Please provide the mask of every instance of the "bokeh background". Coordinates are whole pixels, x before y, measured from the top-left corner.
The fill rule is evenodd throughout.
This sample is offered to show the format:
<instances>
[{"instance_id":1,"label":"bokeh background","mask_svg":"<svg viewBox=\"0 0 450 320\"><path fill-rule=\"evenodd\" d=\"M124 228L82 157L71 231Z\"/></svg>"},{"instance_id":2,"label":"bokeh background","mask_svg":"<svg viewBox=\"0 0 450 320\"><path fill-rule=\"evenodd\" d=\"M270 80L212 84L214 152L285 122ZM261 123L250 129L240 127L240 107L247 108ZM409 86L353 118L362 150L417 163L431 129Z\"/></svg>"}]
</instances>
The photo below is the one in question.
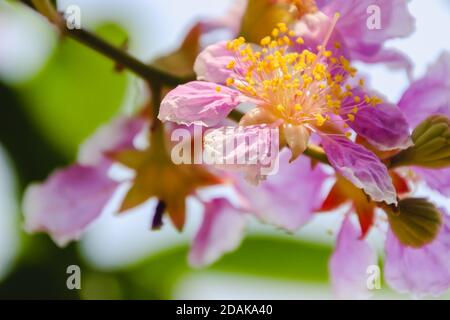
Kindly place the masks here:
<instances>
[{"instance_id":1,"label":"bokeh background","mask_svg":"<svg viewBox=\"0 0 450 320\"><path fill-rule=\"evenodd\" d=\"M100 125L122 112L131 112L142 104L144 92L141 82L128 73L115 73L113 63L68 38L61 42L52 28L40 17L26 8L10 1L0 0L0 298L147 299L300 299L333 298L328 281L327 263L342 217L339 213L321 215L295 235L289 235L252 220L248 234L240 249L206 269L192 269L187 264L186 257L190 240L200 221L200 208L193 202L189 204L188 224L182 235L168 225L158 232L149 232L149 214L155 205L151 200L144 206L120 217L114 216L108 206L79 243L60 249L45 235L29 235L24 232L20 198L26 185L33 181L43 180L55 168L69 164L75 158L78 146ZM82 27L93 30L118 46L128 39L130 52L144 61L149 61L178 47L189 28L199 19L219 17L224 14L233 0L58 0L58 8L63 11L68 5L75 4L81 7ZM412 0L408 6L417 20L417 29L413 36L388 43L409 55L415 63L414 75L419 77L443 50L450 50L450 0ZM380 67L356 66L370 74L372 86L396 102L408 84L407 75ZM83 289L70 291L66 286L66 267L73 264L81 266ZM374 298L410 298L393 293L383 282L382 289L374 292ZM431 197L439 203L450 207L450 199L442 199L420 185L417 192ZM382 252L383 234L376 230L370 233L370 241Z\"/></svg>"}]
</instances>

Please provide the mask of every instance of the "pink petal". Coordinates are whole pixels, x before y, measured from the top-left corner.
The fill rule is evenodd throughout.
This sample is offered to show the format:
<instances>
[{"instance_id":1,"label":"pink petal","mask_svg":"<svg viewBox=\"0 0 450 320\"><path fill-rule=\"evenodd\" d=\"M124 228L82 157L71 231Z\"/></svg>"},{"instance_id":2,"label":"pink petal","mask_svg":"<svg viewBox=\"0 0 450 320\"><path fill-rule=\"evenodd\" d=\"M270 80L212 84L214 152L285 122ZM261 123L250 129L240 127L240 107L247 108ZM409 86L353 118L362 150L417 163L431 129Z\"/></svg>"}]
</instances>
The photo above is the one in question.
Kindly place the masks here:
<instances>
[{"instance_id":1,"label":"pink petal","mask_svg":"<svg viewBox=\"0 0 450 320\"><path fill-rule=\"evenodd\" d=\"M242 172L246 173L249 180L257 184L262 176L269 175L272 171L277 169L277 162L279 150L279 133L278 128L274 128L269 125L257 125L253 126L225 127L215 129L211 129L206 132L204 136L204 150L203 154L205 163L213 166L219 169L237 172Z\"/></svg>"},{"instance_id":2,"label":"pink petal","mask_svg":"<svg viewBox=\"0 0 450 320\"><path fill-rule=\"evenodd\" d=\"M228 11L224 16L208 20L201 22L203 32L207 33L222 29L225 29L229 31L231 35L231 39L237 36L240 30L241 26L241 19L245 12L247 5L247 0L233 0L231 7Z\"/></svg>"},{"instance_id":3,"label":"pink petal","mask_svg":"<svg viewBox=\"0 0 450 320\"><path fill-rule=\"evenodd\" d=\"M104 157L104 153L108 151L117 151L130 148L133 146L133 141L136 136L144 127L147 123L146 118L137 116L133 117L125 117L121 116L114 119L109 123L101 127L86 141L81 145L78 157L79 163L84 165L95 166L99 164L103 161L110 161Z\"/></svg>"},{"instance_id":4,"label":"pink petal","mask_svg":"<svg viewBox=\"0 0 450 320\"><path fill-rule=\"evenodd\" d=\"M437 238L430 244L418 249L403 246L390 229L388 233L386 244L386 254L384 271L386 280L392 288L402 293L408 292L420 297L427 295L440 295L450 288L450 218L445 212L443 215L443 226Z\"/></svg>"},{"instance_id":5,"label":"pink petal","mask_svg":"<svg viewBox=\"0 0 450 320\"><path fill-rule=\"evenodd\" d=\"M393 204L397 203L396 192L386 167L379 159L376 155L362 146L351 141L343 137L329 136L325 136L322 140L322 144L330 162L337 172L353 183L357 187L363 189L365 193L371 197L373 201L384 201L388 204Z\"/></svg>"},{"instance_id":6,"label":"pink petal","mask_svg":"<svg viewBox=\"0 0 450 320\"><path fill-rule=\"evenodd\" d=\"M407 2L403 0L333 0L320 9L331 17L338 11L341 15L336 27L339 33L345 36L345 45L353 52L357 52L359 56L364 55L369 56L377 53L385 41L395 38L409 36L414 30L416 22L408 10ZM373 5L378 6L380 10L380 16L381 24L379 29L369 29L367 22L372 13L368 13L368 8Z\"/></svg>"},{"instance_id":7,"label":"pink petal","mask_svg":"<svg viewBox=\"0 0 450 320\"><path fill-rule=\"evenodd\" d=\"M352 59L353 59L373 64L380 63L384 64L390 69L398 69L405 70L409 78L411 79L413 70L413 64L409 57L399 51L395 49L391 49L381 48L376 53L368 55L364 54L364 50L356 51L352 51L351 55Z\"/></svg>"},{"instance_id":8,"label":"pink petal","mask_svg":"<svg viewBox=\"0 0 450 320\"><path fill-rule=\"evenodd\" d=\"M211 264L221 257L225 253L235 250L239 246L244 233L245 223L245 216L241 209L234 206L225 198L217 198L205 204L204 218L199 230L196 235L189 255L189 263L193 266L199 267Z\"/></svg>"},{"instance_id":9,"label":"pink petal","mask_svg":"<svg viewBox=\"0 0 450 320\"><path fill-rule=\"evenodd\" d=\"M233 71L227 68L228 63L233 60L236 60L232 52L226 49L226 45L227 41L223 41L218 43L211 45L205 48L198 56L195 62L194 67L194 71L196 72L198 81L199 80L207 81L224 84L227 78L231 77L233 75Z\"/></svg>"},{"instance_id":10,"label":"pink petal","mask_svg":"<svg viewBox=\"0 0 450 320\"><path fill-rule=\"evenodd\" d=\"M367 299L370 295L367 285L368 277L367 271L369 266L377 264L376 258L376 254L366 241L360 239L361 231L354 226L349 217L346 217L342 225L338 236L335 250L330 259L329 266L333 290L338 299Z\"/></svg>"},{"instance_id":11,"label":"pink petal","mask_svg":"<svg viewBox=\"0 0 450 320\"><path fill-rule=\"evenodd\" d=\"M295 51L301 52L305 49L313 52L317 52L317 47L322 44L331 26L333 14L331 18L319 10L318 12L311 14L306 14L294 24L293 29L297 36L301 36L304 40L304 44L295 46ZM335 28L328 42L327 49L333 52L333 56L337 57L341 56L348 57L349 53L345 45L343 36ZM342 45L339 49L334 46L335 43L339 43Z\"/></svg>"},{"instance_id":12,"label":"pink petal","mask_svg":"<svg viewBox=\"0 0 450 320\"><path fill-rule=\"evenodd\" d=\"M425 168L415 167L414 171L420 175L421 177L431 189L435 190L447 197L450 197L450 168L438 169L429 169Z\"/></svg>"},{"instance_id":13,"label":"pink petal","mask_svg":"<svg viewBox=\"0 0 450 320\"><path fill-rule=\"evenodd\" d=\"M370 143L378 149L383 151L395 149L406 149L412 145L410 134L409 126L401 110L395 104L384 103L374 106L368 104L359 104L357 113L354 121L348 121L347 124L357 133L366 139ZM352 97L347 99L343 102L342 109L342 116L346 120L346 114L351 113L355 103ZM362 90L356 90L353 96L359 96L363 103L365 94Z\"/></svg>"},{"instance_id":14,"label":"pink petal","mask_svg":"<svg viewBox=\"0 0 450 320\"><path fill-rule=\"evenodd\" d=\"M249 100L247 97L243 96L237 91L224 86L218 85L210 82L194 81L177 87L166 95L162 102L158 117L162 122L171 121L180 124L189 125L194 124L204 126L214 126L223 120L236 107L241 103Z\"/></svg>"},{"instance_id":15,"label":"pink petal","mask_svg":"<svg viewBox=\"0 0 450 320\"><path fill-rule=\"evenodd\" d=\"M63 246L72 240L78 239L87 226L97 218L117 187L117 183L107 177L104 168L97 168L74 165L65 169L54 172L45 183L32 185L27 188L24 198L23 207L25 218L25 229L29 232L48 232L53 239L58 245Z\"/></svg>"},{"instance_id":16,"label":"pink petal","mask_svg":"<svg viewBox=\"0 0 450 320\"><path fill-rule=\"evenodd\" d=\"M244 182L240 184L240 189L243 194L249 201L255 215L266 223L274 225L293 232L306 223L313 217L315 209L319 208L324 199L321 193L324 181L328 176L324 173L319 164L313 169L309 158L300 156L296 161L289 163L290 155L290 151L286 149L280 153L280 159L279 170L277 174L268 176L266 180L262 182L257 186L253 186Z\"/></svg>"},{"instance_id":17,"label":"pink petal","mask_svg":"<svg viewBox=\"0 0 450 320\"><path fill-rule=\"evenodd\" d=\"M429 116L435 114L442 114L450 117L450 53L447 52L441 55L437 62L433 65L429 67L425 76L411 84L409 88L404 94L399 103L399 106L405 115L411 127L415 127L422 121Z\"/></svg>"}]
</instances>

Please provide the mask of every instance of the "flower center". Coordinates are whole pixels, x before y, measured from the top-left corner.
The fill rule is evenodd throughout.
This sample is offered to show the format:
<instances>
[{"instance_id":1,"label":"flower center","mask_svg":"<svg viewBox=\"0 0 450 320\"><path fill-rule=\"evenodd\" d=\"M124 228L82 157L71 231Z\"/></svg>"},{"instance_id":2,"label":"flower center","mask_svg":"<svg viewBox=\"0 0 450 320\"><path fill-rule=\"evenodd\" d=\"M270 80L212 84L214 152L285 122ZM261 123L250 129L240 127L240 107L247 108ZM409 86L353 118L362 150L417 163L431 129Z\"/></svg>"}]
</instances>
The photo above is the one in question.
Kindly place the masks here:
<instances>
[{"instance_id":1,"label":"flower center","mask_svg":"<svg viewBox=\"0 0 450 320\"><path fill-rule=\"evenodd\" d=\"M336 14L322 44L317 49L317 53L305 49L300 52L294 51L305 42L302 37L295 37L295 33L283 23L278 24L271 35L263 38L258 46L247 44L243 37L228 42L227 49L234 52L236 58L230 62L227 67L233 71L234 76L227 80L227 85L232 86L247 95L255 97L265 102L265 107L276 116L288 123L297 124L312 124L317 127L323 125L325 121L329 120L332 113L339 114L343 100L353 96L352 87L346 83L348 78L355 78L357 70L351 66L348 60L344 56L334 57L332 51L326 50L326 47L339 16ZM356 113L359 105L363 103L368 99L374 104L378 103L380 99L367 97L363 99L355 96L355 105L352 112ZM335 48L339 48L340 44L335 42ZM348 119L352 122L353 117L349 115ZM362 79L359 84L363 85Z\"/></svg>"}]
</instances>

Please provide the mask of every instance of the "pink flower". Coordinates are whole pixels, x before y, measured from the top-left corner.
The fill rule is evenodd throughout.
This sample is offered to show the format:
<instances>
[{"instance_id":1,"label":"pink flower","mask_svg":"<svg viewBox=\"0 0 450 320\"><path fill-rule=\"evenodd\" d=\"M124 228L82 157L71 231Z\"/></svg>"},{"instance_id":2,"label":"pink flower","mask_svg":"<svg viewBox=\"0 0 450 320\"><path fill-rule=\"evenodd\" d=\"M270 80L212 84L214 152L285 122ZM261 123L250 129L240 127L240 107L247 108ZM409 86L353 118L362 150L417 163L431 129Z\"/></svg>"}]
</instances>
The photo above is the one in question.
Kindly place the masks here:
<instances>
[{"instance_id":1,"label":"pink flower","mask_svg":"<svg viewBox=\"0 0 450 320\"><path fill-rule=\"evenodd\" d=\"M27 188L23 202L23 208L25 216L25 227L28 232L46 231L61 247L73 240L78 239L87 226L98 217L119 184L108 177L107 172L112 163L104 154L105 151L118 150L129 147L132 143L134 137L143 127L145 120L139 118L117 118L110 124L101 128L80 150L79 163L53 173L46 182L33 184Z\"/></svg>"},{"instance_id":2,"label":"pink flower","mask_svg":"<svg viewBox=\"0 0 450 320\"><path fill-rule=\"evenodd\" d=\"M373 144L384 150L401 149L410 146L408 126L402 114L395 105L384 103L378 98L366 92L362 86L364 81L355 79L356 71L343 56L333 56L332 51L324 50L337 21L336 17L328 31L318 53L304 49L300 53L293 51L295 43L304 43L302 38L292 39L293 33L283 24L279 24L270 35L261 40L261 47L246 43L243 38L208 46L198 57L195 65L198 78L206 81L195 81L179 86L170 92L162 101L159 117L161 121L172 121L188 125L193 124L205 126L214 125L225 119L230 112L244 102L255 105L254 109L244 115L239 125L275 124L280 123L280 144L288 146L292 153L291 162L306 150L311 135L319 135L332 165L376 201L384 201L389 204L396 203L395 190L385 167L375 155L344 137L351 134L350 128Z\"/></svg>"},{"instance_id":3,"label":"pink flower","mask_svg":"<svg viewBox=\"0 0 450 320\"><path fill-rule=\"evenodd\" d=\"M409 293L419 297L430 295L440 295L450 288L450 216L442 209L443 224L437 237L433 242L419 248L406 246L400 242L393 232L389 229L385 246L385 263L384 272L386 282L395 290L402 293ZM375 252L369 245L366 240L360 238L360 233L350 220L346 218L337 239L336 248L330 260L330 273L334 291L338 298L352 299L359 298L367 298L371 295L367 285L369 267L378 265Z\"/></svg>"},{"instance_id":4,"label":"pink flower","mask_svg":"<svg viewBox=\"0 0 450 320\"><path fill-rule=\"evenodd\" d=\"M445 209L440 209L442 217L442 225L438 234L432 242L418 248L402 244L390 226L388 230L385 248L385 267L384 271L386 282L394 289L403 293L410 293L419 297L427 295L440 295L450 288L450 260L448 256L450 247L450 218ZM368 291L363 282L367 279L366 268L374 263L372 257L374 253L369 253L370 247L358 234L365 234L364 230L355 234L354 227L350 227L351 223L346 218L337 241L337 246L330 263L330 270L335 289L340 297L368 297ZM401 99L399 105L412 127L416 126L423 120L431 115L441 115L450 116L450 58L448 53L444 53L422 78L412 83ZM422 177L429 186L445 196L449 195L450 168L434 169L415 167L411 169ZM342 204L346 197L341 198L336 191L332 197L328 196L328 201ZM352 293L345 288L361 288ZM352 252L344 248L360 247ZM408 193L407 184L400 188ZM401 178L397 175L397 182ZM347 270L353 270L351 274Z\"/></svg>"},{"instance_id":5,"label":"pink flower","mask_svg":"<svg viewBox=\"0 0 450 320\"><path fill-rule=\"evenodd\" d=\"M113 180L108 176L108 171L114 162L110 156L122 152L126 152L133 147L133 140L148 124L145 118L137 116L132 118L122 117L114 119L111 123L100 128L80 149L78 163L63 169L57 170L44 182L30 185L26 190L23 202L23 206L25 217L25 229L29 232L47 232L58 245L63 246L74 240L78 240L89 225L99 217L121 182ZM239 245L245 223L245 201L230 202L226 197L219 196L212 199L202 200L205 206L203 223L194 240L190 260L193 265L202 265L212 263L223 254L232 250ZM155 229L161 227L161 219L166 209L164 202L160 202L155 211L152 224ZM166 151L160 150L161 154ZM163 183L153 181L152 183Z\"/></svg>"}]
</instances>

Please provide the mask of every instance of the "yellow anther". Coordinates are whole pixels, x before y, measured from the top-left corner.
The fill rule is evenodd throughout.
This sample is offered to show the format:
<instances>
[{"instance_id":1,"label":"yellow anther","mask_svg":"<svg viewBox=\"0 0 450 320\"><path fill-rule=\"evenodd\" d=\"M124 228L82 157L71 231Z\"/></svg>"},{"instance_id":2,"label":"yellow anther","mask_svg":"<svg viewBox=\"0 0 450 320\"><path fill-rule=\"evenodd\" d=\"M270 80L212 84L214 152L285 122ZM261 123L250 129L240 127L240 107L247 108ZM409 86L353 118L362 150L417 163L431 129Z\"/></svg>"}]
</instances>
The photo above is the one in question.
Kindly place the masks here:
<instances>
[{"instance_id":1,"label":"yellow anther","mask_svg":"<svg viewBox=\"0 0 450 320\"><path fill-rule=\"evenodd\" d=\"M302 110L302 106L299 104L295 104L294 107L296 111L301 111Z\"/></svg>"},{"instance_id":2,"label":"yellow anther","mask_svg":"<svg viewBox=\"0 0 450 320\"><path fill-rule=\"evenodd\" d=\"M350 138L352 134L351 133L350 131L349 131L345 133L345 136L348 138Z\"/></svg>"},{"instance_id":3,"label":"yellow anther","mask_svg":"<svg viewBox=\"0 0 450 320\"><path fill-rule=\"evenodd\" d=\"M326 118L321 115L323 114L317 114L315 115L316 121L316 125L320 127L321 126L325 123L326 119Z\"/></svg>"},{"instance_id":4,"label":"yellow anther","mask_svg":"<svg viewBox=\"0 0 450 320\"><path fill-rule=\"evenodd\" d=\"M355 96L354 98L354 102L359 103L361 102L361 98L359 96Z\"/></svg>"},{"instance_id":5,"label":"yellow anther","mask_svg":"<svg viewBox=\"0 0 450 320\"><path fill-rule=\"evenodd\" d=\"M334 77L335 82L339 83L343 81L344 79L342 75L339 74L335 76L335 79Z\"/></svg>"},{"instance_id":6,"label":"yellow anther","mask_svg":"<svg viewBox=\"0 0 450 320\"><path fill-rule=\"evenodd\" d=\"M349 120L349 121L354 122L355 120L355 116L352 114L347 114L347 116Z\"/></svg>"},{"instance_id":7,"label":"yellow anther","mask_svg":"<svg viewBox=\"0 0 450 320\"><path fill-rule=\"evenodd\" d=\"M221 87L220 86L216 86L215 90L217 91L215 92L221 92Z\"/></svg>"},{"instance_id":8,"label":"yellow anther","mask_svg":"<svg viewBox=\"0 0 450 320\"><path fill-rule=\"evenodd\" d=\"M234 79L232 78L227 78L226 81L227 86L231 86L234 82Z\"/></svg>"},{"instance_id":9,"label":"yellow anther","mask_svg":"<svg viewBox=\"0 0 450 320\"><path fill-rule=\"evenodd\" d=\"M262 40L261 38L260 44L263 46L265 46L271 43L271 37L269 36L264 37Z\"/></svg>"},{"instance_id":10,"label":"yellow anther","mask_svg":"<svg viewBox=\"0 0 450 320\"><path fill-rule=\"evenodd\" d=\"M365 81L362 77L359 81L359 85L362 86L366 85L365 84Z\"/></svg>"},{"instance_id":11,"label":"yellow anther","mask_svg":"<svg viewBox=\"0 0 450 320\"><path fill-rule=\"evenodd\" d=\"M226 68L229 69L233 69L235 67L236 61L234 60L232 60L227 64Z\"/></svg>"},{"instance_id":12,"label":"yellow anther","mask_svg":"<svg viewBox=\"0 0 450 320\"><path fill-rule=\"evenodd\" d=\"M279 33L279 29L275 28L274 28L272 32L272 36L275 38L278 37Z\"/></svg>"},{"instance_id":13,"label":"yellow anther","mask_svg":"<svg viewBox=\"0 0 450 320\"><path fill-rule=\"evenodd\" d=\"M304 39L301 37L297 37L296 42L296 43L301 45L304 44Z\"/></svg>"},{"instance_id":14,"label":"yellow anther","mask_svg":"<svg viewBox=\"0 0 450 320\"><path fill-rule=\"evenodd\" d=\"M379 98L375 96L371 97L371 105L374 106L375 106L382 103L383 102L382 99Z\"/></svg>"},{"instance_id":15,"label":"yellow anther","mask_svg":"<svg viewBox=\"0 0 450 320\"><path fill-rule=\"evenodd\" d=\"M276 107L277 110L281 112L284 112L285 110L284 106L280 104L279 103Z\"/></svg>"},{"instance_id":16,"label":"yellow anther","mask_svg":"<svg viewBox=\"0 0 450 320\"><path fill-rule=\"evenodd\" d=\"M271 41L269 45L269 48L273 49L274 48L278 46L278 42L276 41Z\"/></svg>"}]
</instances>

